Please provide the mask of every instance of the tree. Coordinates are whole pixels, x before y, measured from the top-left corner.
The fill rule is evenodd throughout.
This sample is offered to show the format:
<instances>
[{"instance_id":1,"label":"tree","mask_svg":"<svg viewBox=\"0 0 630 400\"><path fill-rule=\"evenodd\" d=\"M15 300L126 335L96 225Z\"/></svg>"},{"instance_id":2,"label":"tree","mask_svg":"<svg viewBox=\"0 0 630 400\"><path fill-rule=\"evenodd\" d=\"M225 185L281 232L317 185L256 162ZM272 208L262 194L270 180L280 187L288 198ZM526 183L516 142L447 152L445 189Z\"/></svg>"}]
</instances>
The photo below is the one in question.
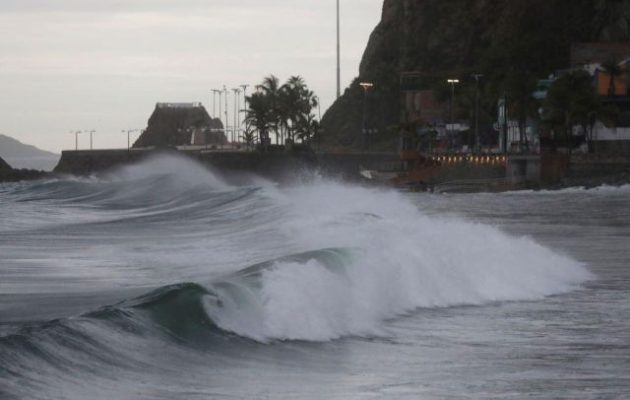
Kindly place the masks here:
<instances>
[{"instance_id":1,"label":"tree","mask_svg":"<svg viewBox=\"0 0 630 400\"><path fill-rule=\"evenodd\" d=\"M268 129L273 130L276 136L276 142L280 143L281 114L279 105L280 105L281 88L279 79L272 74L264 78L262 84L259 86L269 108L269 116L268 114L269 125Z\"/></svg>"},{"instance_id":2,"label":"tree","mask_svg":"<svg viewBox=\"0 0 630 400\"><path fill-rule=\"evenodd\" d=\"M308 115L303 115L299 118L296 131L297 135L300 139L305 142L309 142L319 134L320 127L320 123L312 113Z\"/></svg>"},{"instance_id":3,"label":"tree","mask_svg":"<svg viewBox=\"0 0 630 400\"><path fill-rule=\"evenodd\" d=\"M315 117L311 115L312 108L319 106L317 98L308 88L302 77L293 75L282 87L277 77L270 75L264 79L262 84L258 86L258 92L248 98L249 106L247 113L247 121L258 131L262 144L272 130L276 135L277 143L284 143L285 133L288 140L294 141L296 137L302 140L309 140L313 135Z\"/></svg>"},{"instance_id":4,"label":"tree","mask_svg":"<svg viewBox=\"0 0 630 400\"><path fill-rule=\"evenodd\" d=\"M259 143L263 144L268 143L269 131L274 125L274 116L269 98L263 93L255 93L246 99L249 107L246 113L246 121L249 127L253 127L258 132L259 138Z\"/></svg>"},{"instance_id":5,"label":"tree","mask_svg":"<svg viewBox=\"0 0 630 400\"><path fill-rule=\"evenodd\" d=\"M553 83L549 90L544 106L544 122L553 129L563 131L569 155L573 146L573 127L578 126L583 128L594 125L596 116L600 115L603 109L599 98L594 89L591 76L585 71L573 71L562 76Z\"/></svg>"},{"instance_id":6,"label":"tree","mask_svg":"<svg viewBox=\"0 0 630 400\"><path fill-rule=\"evenodd\" d=\"M505 82L505 86L508 102L508 106L512 113L518 121L520 146L524 145L527 150L529 146L526 133L527 123L528 118L538 118L538 113L539 103L532 95L536 89L537 81L530 72L523 70L512 70L508 75Z\"/></svg>"}]
</instances>

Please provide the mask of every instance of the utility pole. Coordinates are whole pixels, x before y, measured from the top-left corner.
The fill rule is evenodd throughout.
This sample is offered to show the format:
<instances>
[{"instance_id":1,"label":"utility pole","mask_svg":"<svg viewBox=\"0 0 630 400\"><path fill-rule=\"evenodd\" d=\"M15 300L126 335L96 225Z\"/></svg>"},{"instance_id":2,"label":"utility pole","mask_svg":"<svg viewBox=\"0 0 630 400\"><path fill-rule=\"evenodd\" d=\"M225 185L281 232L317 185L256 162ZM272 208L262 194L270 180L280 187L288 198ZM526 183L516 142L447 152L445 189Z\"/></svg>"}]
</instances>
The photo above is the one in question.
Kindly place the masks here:
<instances>
[{"instance_id":1,"label":"utility pole","mask_svg":"<svg viewBox=\"0 0 630 400\"><path fill-rule=\"evenodd\" d=\"M215 118L216 116L216 97L217 91L216 89L212 89L213 97L213 112L212 117Z\"/></svg>"},{"instance_id":2,"label":"utility pole","mask_svg":"<svg viewBox=\"0 0 630 400\"><path fill-rule=\"evenodd\" d=\"M484 76L481 74L474 74L473 76L476 81L475 107L475 135L474 152L480 152L480 147L479 124L479 85L480 79Z\"/></svg>"},{"instance_id":3,"label":"utility pole","mask_svg":"<svg viewBox=\"0 0 630 400\"><path fill-rule=\"evenodd\" d=\"M130 151L131 146L130 141L130 134L133 132L139 131L136 129L129 129L127 130L123 130L120 132L128 134L127 135L128 152L129 151Z\"/></svg>"},{"instance_id":4,"label":"utility pole","mask_svg":"<svg viewBox=\"0 0 630 400\"><path fill-rule=\"evenodd\" d=\"M360 85L364 91L363 111L362 122L362 147L366 150L368 146L367 133L366 125L367 113L367 96L369 89L373 88L374 84L370 82L361 82Z\"/></svg>"},{"instance_id":5,"label":"utility pole","mask_svg":"<svg viewBox=\"0 0 630 400\"><path fill-rule=\"evenodd\" d=\"M221 90L217 90L217 92L219 96L219 109L218 118L221 122L222 118L222 96L223 92Z\"/></svg>"},{"instance_id":6,"label":"utility pole","mask_svg":"<svg viewBox=\"0 0 630 400\"><path fill-rule=\"evenodd\" d=\"M225 85L224 84L223 89L225 97L225 118L226 126L225 124L226 133L226 137L227 137L229 121L228 116L228 91Z\"/></svg>"},{"instance_id":7,"label":"utility pole","mask_svg":"<svg viewBox=\"0 0 630 400\"><path fill-rule=\"evenodd\" d=\"M240 116L239 110L240 106L240 96L241 90L238 88L233 88L234 96L235 96L234 103L235 112L234 115L234 135L237 142L238 142L239 137L238 135L240 124L239 118Z\"/></svg>"},{"instance_id":8,"label":"utility pole","mask_svg":"<svg viewBox=\"0 0 630 400\"><path fill-rule=\"evenodd\" d=\"M316 134L316 138L317 150L318 152L320 149L320 135L322 131L321 124L321 111L320 100L318 96L314 96L317 100L318 114L318 130Z\"/></svg>"},{"instance_id":9,"label":"utility pole","mask_svg":"<svg viewBox=\"0 0 630 400\"><path fill-rule=\"evenodd\" d=\"M337 98L339 98L341 94L341 88L340 90L341 80L340 54L340 0L336 0L336 24L337 28L336 32L337 32L336 38L337 38L336 44L337 56Z\"/></svg>"},{"instance_id":10,"label":"utility pole","mask_svg":"<svg viewBox=\"0 0 630 400\"><path fill-rule=\"evenodd\" d=\"M78 151L78 135L82 133L80 130L76 130L78 131L70 131L70 133L75 135L75 151Z\"/></svg>"},{"instance_id":11,"label":"utility pole","mask_svg":"<svg viewBox=\"0 0 630 400\"><path fill-rule=\"evenodd\" d=\"M241 87L243 91L244 102L243 106L243 110L245 114L244 119L245 130L245 134L247 134L248 130L247 113L248 106L247 105L247 88L250 86L247 84L243 84L239 87ZM245 143L247 144L247 148L249 151L249 143Z\"/></svg>"},{"instance_id":12,"label":"utility pole","mask_svg":"<svg viewBox=\"0 0 630 400\"><path fill-rule=\"evenodd\" d=\"M92 152L93 148L93 134L97 131L93 130L91 130L87 132L90 134L90 149Z\"/></svg>"},{"instance_id":13,"label":"utility pole","mask_svg":"<svg viewBox=\"0 0 630 400\"><path fill-rule=\"evenodd\" d=\"M449 135L449 144L450 150L452 150L453 144L453 138L454 112L454 102L455 88L455 84L456 84L460 83L458 79L448 79L447 81L451 86L451 94L450 105L449 107L451 131ZM448 130L447 128L447 132L448 134Z\"/></svg>"}]
</instances>

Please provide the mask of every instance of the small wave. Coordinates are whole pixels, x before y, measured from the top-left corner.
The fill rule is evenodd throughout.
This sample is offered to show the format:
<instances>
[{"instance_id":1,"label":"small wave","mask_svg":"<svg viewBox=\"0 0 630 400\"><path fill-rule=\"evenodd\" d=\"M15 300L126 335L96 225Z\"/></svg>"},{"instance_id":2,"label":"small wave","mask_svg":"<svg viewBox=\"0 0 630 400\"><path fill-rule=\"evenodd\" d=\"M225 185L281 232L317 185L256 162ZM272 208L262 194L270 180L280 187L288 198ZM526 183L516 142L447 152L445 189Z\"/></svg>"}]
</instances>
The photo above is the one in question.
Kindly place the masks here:
<instances>
[{"instance_id":1,"label":"small wave","mask_svg":"<svg viewBox=\"0 0 630 400\"><path fill-rule=\"evenodd\" d=\"M578 194L619 194L630 193L630 184L614 185L602 184L604 185L589 187L583 186L579 186L556 189L530 190L525 190L509 191L500 193L506 195L520 195L518 194L526 195L530 194L549 195Z\"/></svg>"}]
</instances>

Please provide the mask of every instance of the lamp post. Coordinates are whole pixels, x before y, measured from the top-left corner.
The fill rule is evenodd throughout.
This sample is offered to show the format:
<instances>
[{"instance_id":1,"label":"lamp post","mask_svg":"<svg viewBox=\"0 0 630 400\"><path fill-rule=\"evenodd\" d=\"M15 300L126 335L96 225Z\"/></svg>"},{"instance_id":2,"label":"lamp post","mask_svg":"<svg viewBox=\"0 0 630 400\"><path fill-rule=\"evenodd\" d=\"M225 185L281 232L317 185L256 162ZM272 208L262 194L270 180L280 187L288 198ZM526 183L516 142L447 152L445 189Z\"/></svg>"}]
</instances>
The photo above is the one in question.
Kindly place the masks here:
<instances>
[{"instance_id":1,"label":"lamp post","mask_svg":"<svg viewBox=\"0 0 630 400\"><path fill-rule=\"evenodd\" d=\"M70 133L75 135L75 151L78 151L78 135L82 133L80 130L75 130L77 131L70 131Z\"/></svg>"},{"instance_id":2,"label":"lamp post","mask_svg":"<svg viewBox=\"0 0 630 400\"><path fill-rule=\"evenodd\" d=\"M318 96L314 96L315 101L316 99L318 110L318 129L316 135L316 141L317 151L321 150L320 149L320 144L319 146L320 140L320 135L322 131L321 124L321 111L320 100Z\"/></svg>"},{"instance_id":3,"label":"lamp post","mask_svg":"<svg viewBox=\"0 0 630 400\"><path fill-rule=\"evenodd\" d=\"M459 79L448 79L447 81L451 86L451 97L449 109L450 119L450 135L448 132L449 130L447 129L447 133L449 137L449 147L453 147L453 136L454 112L454 101L455 89L455 85L459 83Z\"/></svg>"},{"instance_id":4,"label":"lamp post","mask_svg":"<svg viewBox=\"0 0 630 400\"><path fill-rule=\"evenodd\" d=\"M218 90L218 88L216 91L219 97L219 109L218 118L221 122L222 116L222 94L223 94L222 90Z\"/></svg>"},{"instance_id":5,"label":"lamp post","mask_svg":"<svg viewBox=\"0 0 630 400\"><path fill-rule=\"evenodd\" d=\"M225 85L223 86L223 90L225 97L225 123L226 137L227 137L229 121L228 116L228 91Z\"/></svg>"},{"instance_id":6,"label":"lamp post","mask_svg":"<svg viewBox=\"0 0 630 400\"><path fill-rule=\"evenodd\" d=\"M213 97L213 118L216 118L216 98L217 92L220 92L216 89L212 89Z\"/></svg>"},{"instance_id":7,"label":"lamp post","mask_svg":"<svg viewBox=\"0 0 630 400\"><path fill-rule=\"evenodd\" d=\"M139 131L136 129L129 129L127 130L123 130L120 132L128 134L127 135L128 152L129 150L130 152L130 134L133 132Z\"/></svg>"},{"instance_id":8,"label":"lamp post","mask_svg":"<svg viewBox=\"0 0 630 400\"><path fill-rule=\"evenodd\" d=\"M244 120L245 130L246 134L248 131L247 112L248 108L247 103L247 88L250 86L247 84L243 84L239 87L241 87L243 91L244 104L243 105L243 111L245 114ZM247 144L247 147L249 147L249 144Z\"/></svg>"},{"instance_id":9,"label":"lamp post","mask_svg":"<svg viewBox=\"0 0 630 400\"><path fill-rule=\"evenodd\" d=\"M474 152L480 152L480 147L479 124L479 85L480 79L484 76L481 74L474 74L473 76L476 82L475 105L475 135Z\"/></svg>"},{"instance_id":10,"label":"lamp post","mask_svg":"<svg viewBox=\"0 0 630 400\"><path fill-rule=\"evenodd\" d=\"M366 127L367 107L367 97L368 91L374 87L374 84L370 82L361 82L360 85L363 89L364 93L363 109L362 124L362 146L365 150L368 146L367 135Z\"/></svg>"},{"instance_id":11,"label":"lamp post","mask_svg":"<svg viewBox=\"0 0 630 400\"><path fill-rule=\"evenodd\" d=\"M340 63L340 0L336 0L336 34L337 32L336 38L337 66L337 98L339 98L341 90L340 89L341 72Z\"/></svg>"},{"instance_id":12,"label":"lamp post","mask_svg":"<svg viewBox=\"0 0 630 400\"><path fill-rule=\"evenodd\" d=\"M233 135L235 138L238 143L239 136L238 134L240 126L239 116L240 116L239 110L240 108L240 97L241 89L239 88L233 88L234 96L235 96L234 101L234 128L233 126L234 131Z\"/></svg>"},{"instance_id":13,"label":"lamp post","mask_svg":"<svg viewBox=\"0 0 630 400\"><path fill-rule=\"evenodd\" d=\"M93 148L93 134L97 131L93 130L92 130L88 131L88 132L90 136L90 149L92 152Z\"/></svg>"}]
</instances>

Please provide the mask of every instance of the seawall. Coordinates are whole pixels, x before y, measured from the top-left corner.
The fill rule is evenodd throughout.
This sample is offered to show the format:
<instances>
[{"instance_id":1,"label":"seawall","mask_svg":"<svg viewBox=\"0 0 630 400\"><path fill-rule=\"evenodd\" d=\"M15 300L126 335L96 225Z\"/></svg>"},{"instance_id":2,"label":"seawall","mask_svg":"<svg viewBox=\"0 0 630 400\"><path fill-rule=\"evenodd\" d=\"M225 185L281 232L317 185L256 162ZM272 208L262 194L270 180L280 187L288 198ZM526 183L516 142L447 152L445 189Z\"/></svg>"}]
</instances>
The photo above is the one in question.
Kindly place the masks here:
<instances>
[{"instance_id":1,"label":"seawall","mask_svg":"<svg viewBox=\"0 0 630 400\"><path fill-rule=\"evenodd\" d=\"M226 151L135 149L128 150L63 151L54 173L85 175L96 174L118 167L138 162L146 158L166 152L192 158L205 164L228 180L237 181L253 175L284 183L302 179L306 175L314 172L329 177L350 181L361 180L360 169L398 171L401 163L398 153L337 153ZM521 188L548 188L574 186L595 186L603 184L620 184L630 182L630 158L605 158L589 156L573 156L570 163L568 156L559 154L549 154L541 156L509 156L507 164L482 166L466 164L448 166L436 179L435 184L446 186L448 190L461 191L511 190Z\"/></svg>"},{"instance_id":2,"label":"seawall","mask_svg":"<svg viewBox=\"0 0 630 400\"><path fill-rule=\"evenodd\" d=\"M99 173L118 167L138 162L146 158L165 153L181 155L200 161L228 179L238 179L248 175L255 175L280 182L285 182L302 178L305 172L317 172L323 175L346 180L360 180L359 168L376 169L399 165L400 161L397 153L337 153L226 151L182 150L166 150L143 149L117 150L63 151L59 162L54 171L56 173L78 175L87 175Z\"/></svg>"}]
</instances>

